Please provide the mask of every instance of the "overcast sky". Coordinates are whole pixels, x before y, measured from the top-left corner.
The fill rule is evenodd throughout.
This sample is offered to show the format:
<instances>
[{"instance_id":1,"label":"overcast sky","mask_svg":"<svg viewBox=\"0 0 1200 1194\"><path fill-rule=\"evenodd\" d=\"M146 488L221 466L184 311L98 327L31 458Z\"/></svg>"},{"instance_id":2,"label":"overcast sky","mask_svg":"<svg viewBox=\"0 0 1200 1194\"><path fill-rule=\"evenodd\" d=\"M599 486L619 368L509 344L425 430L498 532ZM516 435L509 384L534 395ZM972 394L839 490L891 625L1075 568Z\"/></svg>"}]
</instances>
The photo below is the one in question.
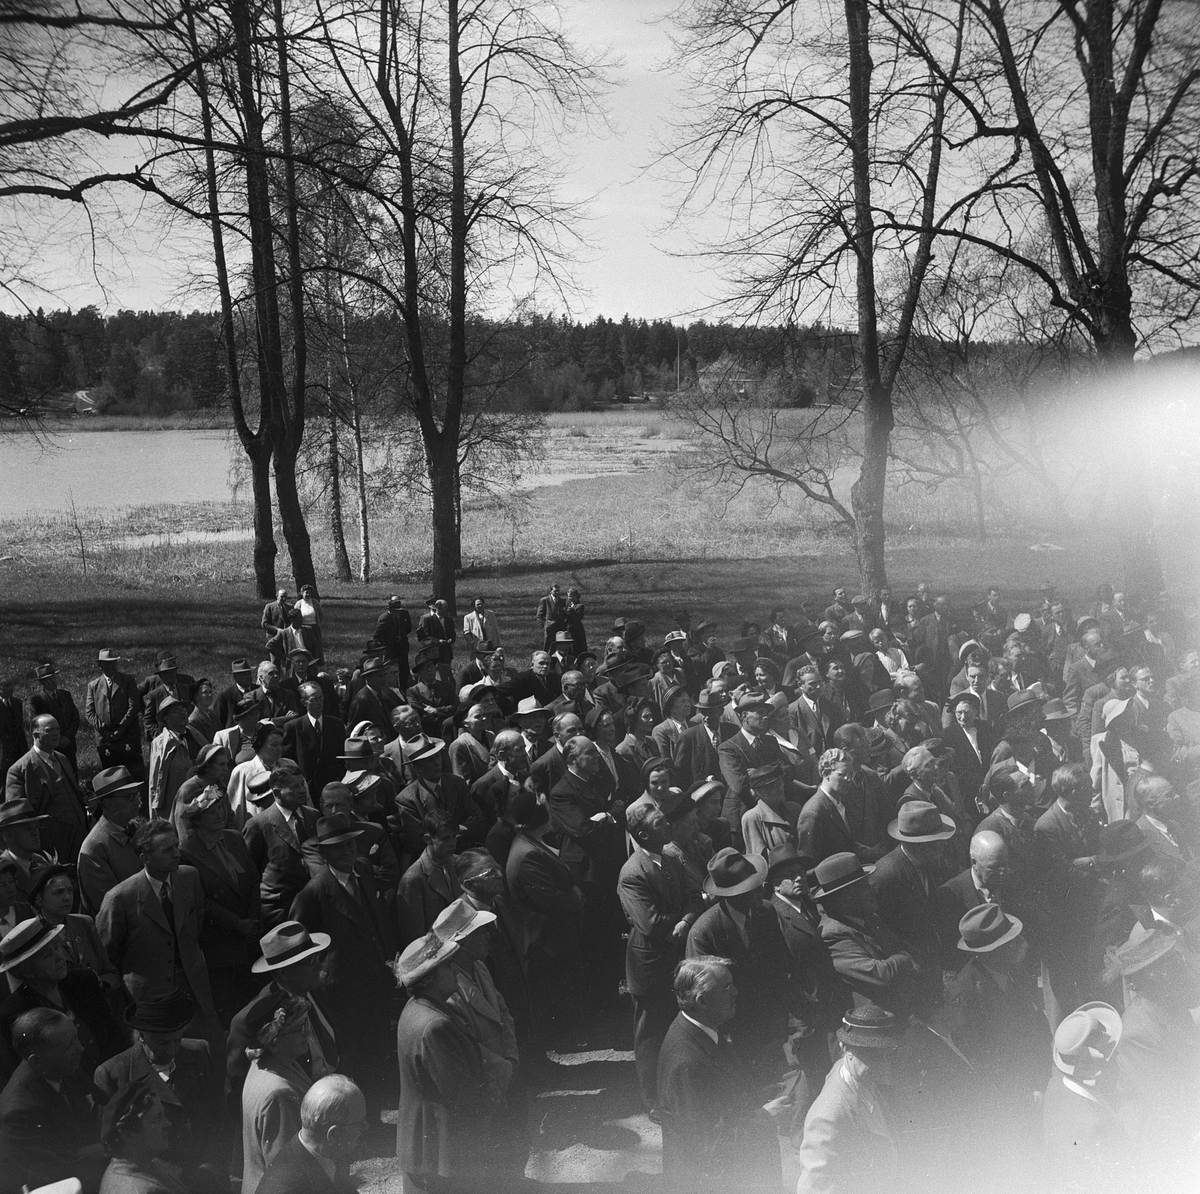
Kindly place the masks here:
<instances>
[{"instance_id":1,"label":"overcast sky","mask_svg":"<svg viewBox=\"0 0 1200 1194\"><path fill-rule=\"evenodd\" d=\"M678 0L562 0L566 18L583 48L607 49L622 62L615 74L619 84L607 100L614 131L607 137L588 135L569 147L575 168L568 190L570 197L590 196L590 219L584 231L594 248L579 260L574 272L580 294L571 313L586 319L597 314L671 318L692 315L719 295L710 271L701 262L672 255L688 248L694 238L683 230L663 230L672 210L670 188L657 172L647 172L683 95L678 77L662 69L671 49L663 18ZM160 215L146 211L138 194L125 189L107 205L97 204L96 225L110 243L93 241L92 225L80 209L55 205L50 233L23 257L2 263L7 274L18 272L32 283L20 291L30 305L79 307L93 302L104 310L214 306L196 277L206 269L207 237L200 228L178 225L165 234ZM12 300L0 295L0 308L18 310Z\"/></svg>"}]
</instances>

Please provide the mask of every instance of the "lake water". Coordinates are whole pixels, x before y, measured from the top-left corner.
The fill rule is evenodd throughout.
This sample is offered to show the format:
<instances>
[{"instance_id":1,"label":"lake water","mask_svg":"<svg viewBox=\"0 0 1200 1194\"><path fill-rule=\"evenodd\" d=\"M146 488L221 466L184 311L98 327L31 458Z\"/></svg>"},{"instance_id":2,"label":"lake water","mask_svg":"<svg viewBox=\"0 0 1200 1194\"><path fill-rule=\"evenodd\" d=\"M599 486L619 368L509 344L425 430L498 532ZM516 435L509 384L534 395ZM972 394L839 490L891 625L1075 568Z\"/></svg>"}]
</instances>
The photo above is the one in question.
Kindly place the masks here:
<instances>
[{"instance_id":1,"label":"lake water","mask_svg":"<svg viewBox=\"0 0 1200 1194\"><path fill-rule=\"evenodd\" d=\"M99 509L164 503L177 504L206 501L226 502L233 497L229 467L241 450L233 432L207 430L91 431L57 435L47 444L40 444L27 436L0 436L0 517L18 517L31 513L51 513L70 510L72 494L77 509Z\"/></svg>"}]
</instances>

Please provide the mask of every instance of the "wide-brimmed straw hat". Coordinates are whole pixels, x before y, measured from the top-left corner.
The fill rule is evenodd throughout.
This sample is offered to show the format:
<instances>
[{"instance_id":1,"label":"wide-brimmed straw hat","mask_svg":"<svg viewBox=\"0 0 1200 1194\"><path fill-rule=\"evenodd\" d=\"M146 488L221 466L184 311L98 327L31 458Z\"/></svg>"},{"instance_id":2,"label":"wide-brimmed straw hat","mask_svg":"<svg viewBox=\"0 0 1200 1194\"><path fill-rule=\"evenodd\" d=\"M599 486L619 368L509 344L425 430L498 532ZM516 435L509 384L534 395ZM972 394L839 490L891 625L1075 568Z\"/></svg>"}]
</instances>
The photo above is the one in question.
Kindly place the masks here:
<instances>
[{"instance_id":1,"label":"wide-brimmed straw hat","mask_svg":"<svg viewBox=\"0 0 1200 1194\"><path fill-rule=\"evenodd\" d=\"M1084 1004L1063 1019L1054 1033L1053 1056L1055 1066L1068 1076L1073 1075L1084 1060L1105 1063L1111 1059L1121 1039L1123 1027L1121 1017L1115 1008L1105 1003L1097 1001Z\"/></svg>"},{"instance_id":2,"label":"wide-brimmed straw hat","mask_svg":"<svg viewBox=\"0 0 1200 1194\"><path fill-rule=\"evenodd\" d=\"M64 931L64 925L53 926L37 917L33 917L20 922L0 941L0 973L4 973L38 953Z\"/></svg>"},{"instance_id":3,"label":"wide-brimmed straw hat","mask_svg":"<svg viewBox=\"0 0 1200 1194\"><path fill-rule=\"evenodd\" d=\"M464 939L472 933L495 922L497 918L494 913L476 907L463 897L459 897L441 912L434 921L433 928L443 940L456 943Z\"/></svg>"},{"instance_id":4,"label":"wide-brimmed straw hat","mask_svg":"<svg viewBox=\"0 0 1200 1194\"><path fill-rule=\"evenodd\" d=\"M310 933L300 921L285 921L263 935L258 941L263 955L251 965L252 973L262 973L285 968L314 955L322 953L329 948L331 937L327 934L319 932Z\"/></svg>"},{"instance_id":5,"label":"wide-brimmed straw hat","mask_svg":"<svg viewBox=\"0 0 1200 1194\"><path fill-rule=\"evenodd\" d=\"M413 941L404 949L396 963L396 976L401 985L410 987L456 954L460 947L457 942L444 940L436 930Z\"/></svg>"},{"instance_id":6,"label":"wide-brimmed straw hat","mask_svg":"<svg viewBox=\"0 0 1200 1194\"><path fill-rule=\"evenodd\" d=\"M768 867L767 860L759 854L748 855L740 853L732 847L725 847L714 855L707 865L708 874L703 885L705 893L714 898L731 897L755 890L765 883Z\"/></svg>"}]
</instances>

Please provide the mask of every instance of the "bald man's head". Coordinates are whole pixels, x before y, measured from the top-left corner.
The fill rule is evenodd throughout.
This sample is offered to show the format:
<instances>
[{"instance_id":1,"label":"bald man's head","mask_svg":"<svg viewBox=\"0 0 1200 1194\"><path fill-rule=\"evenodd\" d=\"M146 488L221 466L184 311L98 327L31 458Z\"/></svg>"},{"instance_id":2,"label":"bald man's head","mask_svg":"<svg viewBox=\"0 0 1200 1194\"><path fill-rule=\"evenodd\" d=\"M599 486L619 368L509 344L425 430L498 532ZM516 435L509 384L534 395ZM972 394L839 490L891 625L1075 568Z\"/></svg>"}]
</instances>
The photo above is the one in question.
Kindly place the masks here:
<instances>
[{"instance_id":1,"label":"bald man's head","mask_svg":"<svg viewBox=\"0 0 1200 1194\"><path fill-rule=\"evenodd\" d=\"M1003 838L998 834L989 830L983 830L973 836L970 843L970 854L972 869L979 884L987 889L1001 884L1010 872L1009 857L1009 849Z\"/></svg>"}]
</instances>

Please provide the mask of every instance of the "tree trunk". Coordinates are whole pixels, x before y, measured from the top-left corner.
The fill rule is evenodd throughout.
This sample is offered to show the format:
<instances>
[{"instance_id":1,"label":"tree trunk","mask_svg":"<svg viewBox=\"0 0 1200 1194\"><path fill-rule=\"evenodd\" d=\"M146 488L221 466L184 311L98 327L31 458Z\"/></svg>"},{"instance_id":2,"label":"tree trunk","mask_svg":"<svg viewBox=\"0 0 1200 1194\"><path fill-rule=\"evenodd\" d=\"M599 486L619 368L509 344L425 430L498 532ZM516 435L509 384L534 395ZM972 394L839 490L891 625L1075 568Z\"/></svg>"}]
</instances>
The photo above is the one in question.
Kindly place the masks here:
<instances>
[{"instance_id":1,"label":"tree trunk","mask_svg":"<svg viewBox=\"0 0 1200 1194\"><path fill-rule=\"evenodd\" d=\"M273 454L276 498L283 534L288 547L296 587L316 583L315 571L312 559L310 538L304 518L296 481L296 457L277 447Z\"/></svg>"},{"instance_id":2,"label":"tree trunk","mask_svg":"<svg viewBox=\"0 0 1200 1194\"><path fill-rule=\"evenodd\" d=\"M457 573L460 566L460 542L457 531L457 483L458 457L456 440L442 434L435 442L425 444L431 489L433 542L432 594L447 601L451 618L456 615L454 600Z\"/></svg>"},{"instance_id":3,"label":"tree trunk","mask_svg":"<svg viewBox=\"0 0 1200 1194\"><path fill-rule=\"evenodd\" d=\"M276 592L275 560L278 550L273 532L270 478L270 449L264 444L246 445L251 468L254 520L254 540L253 557L258 596L266 600L273 599Z\"/></svg>"},{"instance_id":4,"label":"tree trunk","mask_svg":"<svg viewBox=\"0 0 1200 1194\"><path fill-rule=\"evenodd\" d=\"M348 582L352 575L345 539L340 474L340 456L338 442L338 420L330 388L329 423L329 459L328 464L330 475L330 526L333 543L336 576L340 581Z\"/></svg>"},{"instance_id":5,"label":"tree trunk","mask_svg":"<svg viewBox=\"0 0 1200 1194\"><path fill-rule=\"evenodd\" d=\"M890 392L881 380L874 273L874 225L871 190L871 153L870 136L872 64L869 47L869 12L866 0L845 0L848 38L850 138L854 189L857 312L859 369L862 389L863 453L859 475L851 488L851 503L855 520L855 547L863 590L868 593L886 587L884 501L891 432L894 424Z\"/></svg>"},{"instance_id":6,"label":"tree trunk","mask_svg":"<svg viewBox=\"0 0 1200 1194\"><path fill-rule=\"evenodd\" d=\"M365 475L363 440L361 426L361 416L352 388L353 418L353 426L356 461L360 562L359 578L364 585L371 580L371 559L370 555L368 502Z\"/></svg>"}]
</instances>

